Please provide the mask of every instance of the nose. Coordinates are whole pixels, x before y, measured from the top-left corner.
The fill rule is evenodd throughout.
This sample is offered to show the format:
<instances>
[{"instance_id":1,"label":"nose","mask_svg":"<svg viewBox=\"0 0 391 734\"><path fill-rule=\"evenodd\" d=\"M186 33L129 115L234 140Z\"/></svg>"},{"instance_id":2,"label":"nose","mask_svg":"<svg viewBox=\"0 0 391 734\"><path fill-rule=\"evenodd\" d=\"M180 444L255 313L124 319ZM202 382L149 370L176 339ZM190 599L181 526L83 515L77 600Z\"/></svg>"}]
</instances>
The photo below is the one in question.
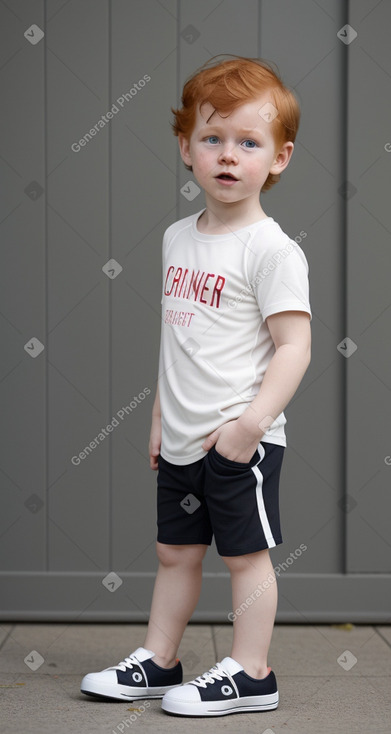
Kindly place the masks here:
<instances>
[{"instance_id":1,"label":"nose","mask_svg":"<svg viewBox=\"0 0 391 734\"><path fill-rule=\"evenodd\" d=\"M239 162L238 161L236 146L232 143L228 143L223 146L219 156L219 160L223 162L235 163Z\"/></svg>"}]
</instances>

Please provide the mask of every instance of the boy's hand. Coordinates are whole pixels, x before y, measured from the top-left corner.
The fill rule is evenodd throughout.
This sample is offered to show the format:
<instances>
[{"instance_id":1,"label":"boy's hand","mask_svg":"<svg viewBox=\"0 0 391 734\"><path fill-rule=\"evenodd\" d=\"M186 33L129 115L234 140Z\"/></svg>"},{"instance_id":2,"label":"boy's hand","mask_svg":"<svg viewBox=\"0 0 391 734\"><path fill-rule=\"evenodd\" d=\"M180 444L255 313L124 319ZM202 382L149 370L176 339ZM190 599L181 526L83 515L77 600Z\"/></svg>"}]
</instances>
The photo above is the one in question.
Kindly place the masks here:
<instances>
[{"instance_id":1,"label":"boy's hand","mask_svg":"<svg viewBox=\"0 0 391 734\"><path fill-rule=\"evenodd\" d=\"M161 440L161 419L160 415L152 415L152 422L149 443L149 448L150 468L156 471L158 468L158 457L160 452Z\"/></svg>"},{"instance_id":2,"label":"boy's hand","mask_svg":"<svg viewBox=\"0 0 391 734\"><path fill-rule=\"evenodd\" d=\"M257 435L245 428L238 418L228 422L209 435L202 444L202 448L208 452L214 444L217 451L226 458L230 460L242 463L246 463L250 461L261 439L263 434L260 430Z\"/></svg>"}]
</instances>

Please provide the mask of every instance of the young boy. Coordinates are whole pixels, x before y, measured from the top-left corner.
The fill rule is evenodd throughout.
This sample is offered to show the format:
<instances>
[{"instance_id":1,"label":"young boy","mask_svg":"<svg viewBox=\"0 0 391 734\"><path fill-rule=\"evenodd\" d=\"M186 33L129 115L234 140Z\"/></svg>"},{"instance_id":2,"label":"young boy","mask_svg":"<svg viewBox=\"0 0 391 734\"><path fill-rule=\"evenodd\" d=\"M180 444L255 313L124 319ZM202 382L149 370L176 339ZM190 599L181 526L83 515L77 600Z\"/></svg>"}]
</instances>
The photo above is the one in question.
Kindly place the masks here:
<instances>
[{"instance_id":1,"label":"young boy","mask_svg":"<svg viewBox=\"0 0 391 734\"><path fill-rule=\"evenodd\" d=\"M275 675L266 662L277 608L277 587L268 549L282 543L279 519L278 484L286 442L284 409L294 395L310 363L310 318L308 263L302 250L262 208L259 195L277 182L291 159L300 115L298 104L268 63L256 59L236 58L204 66L184 86L181 109L173 110L182 160L205 192L206 207L168 227L163 238L162 327L158 387L153 409L149 448L151 469L158 470L157 510L157 554L160 562L154 590L145 644L116 666L84 677L80 690L88 694L126 700L162 697L162 710L185 716L218 716L233 713L276 709L279 699ZM214 534L217 550L230 570L234 616L232 652L208 671L182 686L182 665L176 656L182 636L199 599L202 576L202 560Z\"/></svg>"}]
</instances>

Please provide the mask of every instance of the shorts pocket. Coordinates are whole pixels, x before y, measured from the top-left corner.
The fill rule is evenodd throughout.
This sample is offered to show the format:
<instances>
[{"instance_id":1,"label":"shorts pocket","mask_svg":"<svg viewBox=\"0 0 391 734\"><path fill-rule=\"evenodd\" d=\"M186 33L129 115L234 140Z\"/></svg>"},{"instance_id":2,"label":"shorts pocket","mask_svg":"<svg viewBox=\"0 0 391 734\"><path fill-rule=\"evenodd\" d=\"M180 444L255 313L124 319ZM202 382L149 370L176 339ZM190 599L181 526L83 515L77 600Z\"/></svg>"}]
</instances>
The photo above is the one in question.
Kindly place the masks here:
<instances>
[{"instance_id":1,"label":"shorts pocket","mask_svg":"<svg viewBox=\"0 0 391 734\"><path fill-rule=\"evenodd\" d=\"M240 469L250 469L256 463L260 460L258 450L254 454L249 462L239 462L235 461L223 456L216 449L214 444L209 452L218 462L226 467L230 467Z\"/></svg>"}]
</instances>

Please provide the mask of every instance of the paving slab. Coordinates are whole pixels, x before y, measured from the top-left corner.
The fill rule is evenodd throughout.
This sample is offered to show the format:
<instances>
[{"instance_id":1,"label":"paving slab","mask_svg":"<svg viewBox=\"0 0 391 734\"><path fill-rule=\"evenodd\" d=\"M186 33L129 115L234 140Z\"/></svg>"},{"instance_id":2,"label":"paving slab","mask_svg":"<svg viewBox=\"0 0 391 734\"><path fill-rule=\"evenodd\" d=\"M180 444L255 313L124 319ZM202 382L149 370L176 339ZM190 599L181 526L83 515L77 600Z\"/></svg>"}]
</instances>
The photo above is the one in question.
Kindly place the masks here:
<instances>
[{"instance_id":1,"label":"paving slab","mask_svg":"<svg viewBox=\"0 0 391 734\"><path fill-rule=\"evenodd\" d=\"M223 732L227 734L241 732L255 734L281 734L286 731L295 734L344 734L352 732L363 734L374 731L378 734L389 734L391 722L389 704L386 699L388 692L382 691L368 679L349 679L342 682L340 675L334 678L298 676L294 677L280 676L281 700L279 708L275 711L252 714L239 714L210 720L167 716L161 709L161 703L156 700L129 703L105 702L87 698L77 692L79 676L60 676L38 675L25 681L24 690L16 688L8 689L6 698L1 695L1 731L7 734L16 731L21 734L48 734L54 731L59 734L106 733L120 734L124 731L135 731L161 734L200 732Z\"/></svg>"},{"instance_id":2,"label":"paving slab","mask_svg":"<svg viewBox=\"0 0 391 734\"><path fill-rule=\"evenodd\" d=\"M274 630L270 662L276 670L280 693L280 705L276 711L212 718L186 718L169 716L162 711L160 700L133 702L107 702L87 697L80 692L81 674L115 663L144 642L147 625L100 625L18 624L9 628L0 655L0 729L3 734L117 734L137 731L141 734L201 734L208 732L230 734L284 734L366 734L373 731L377 734L389 734L391 727L390 700L391 678L388 673L391 649L385 640L370 626L358 626L350 630L335 628L330 625L318 626L277 625ZM232 626L190 624L186 629L179 651L184 668L185 682L208 670L218 660L231 652ZM47 655L44 661L34 672L23 661L23 655L38 647ZM351 668L348 655L343 667L335 661L340 648L356 653L357 661Z\"/></svg>"},{"instance_id":3,"label":"paving slab","mask_svg":"<svg viewBox=\"0 0 391 734\"><path fill-rule=\"evenodd\" d=\"M378 626L374 628L378 631L378 632L388 643L391 647L391 625L387 626Z\"/></svg>"},{"instance_id":4,"label":"paving slab","mask_svg":"<svg viewBox=\"0 0 391 734\"><path fill-rule=\"evenodd\" d=\"M350 630L331 625L276 625L273 632L268 662L276 674L293 675L299 672L303 675L334 675L341 672L340 664L349 665L349 660L343 663L348 651L357 661L350 669L352 675L391 675L391 652L386 642L380 637L372 626L366 625L353 626ZM213 628L219 659L230 654L232 641L232 628L214 625Z\"/></svg>"},{"instance_id":5,"label":"paving slab","mask_svg":"<svg viewBox=\"0 0 391 734\"><path fill-rule=\"evenodd\" d=\"M25 672L24 658L32 651L37 651L45 660L39 673L53 673L57 670L63 673L76 673L83 674L93 666L95 670L100 670L119 661L132 650L132 635L129 628L124 629L122 625L74 625L52 624L16 624L10 635L3 646L0 656L0 671L18 672ZM143 636L145 629L141 626L138 639Z\"/></svg>"},{"instance_id":6,"label":"paving slab","mask_svg":"<svg viewBox=\"0 0 391 734\"><path fill-rule=\"evenodd\" d=\"M338 661L345 651L350 651L357 659L357 663L351 668L351 672L357 675L371 675L378 676L382 675L391 676L391 661L390 648L386 641L379 635L374 627L370 625L352 625L351 628L346 630L344 625L322 625L313 627L331 644L331 655L335 654L335 659ZM338 663L340 665L342 661Z\"/></svg>"},{"instance_id":7,"label":"paving slab","mask_svg":"<svg viewBox=\"0 0 391 734\"><path fill-rule=\"evenodd\" d=\"M309 678L280 676L279 683L281 702L276 712L275 724L272 728L275 733L286 732L294 734L352 734L367 734L372 731L378 734L389 734L391 727L391 715L389 697L365 678L336 675L328 678L318 677ZM308 693L298 704L299 688ZM389 678L388 688L391 682Z\"/></svg>"},{"instance_id":8,"label":"paving slab","mask_svg":"<svg viewBox=\"0 0 391 734\"><path fill-rule=\"evenodd\" d=\"M138 647L143 645L147 629L146 625L117 624L113 625L101 624L82 625L44 624L16 624L5 641L0 653L0 673L26 673L25 658L35 651L44 659L39 669L40 674L66 673L83 675L89 672L98 671L118 663ZM183 666L185 679L189 680L215 664L215 655L211 627L207 625L187 625L178 653Z\"/></svg>"},{"instance_id":9,"label":"paving slab","mask_svg":"<svg viewBox=\"0 0 391 734\"><path fill-rule=\"evenodd\" d=\"M77 701L76 685L80 677L41 675L37 672L24 675L14 675L14 687L1 688L1 709L0 718L2 734L10 732L42 734L51 732L97 732L110 731L108 725L115 717L102 719L102 713L98 708L86 707L82 701Z\"/></svg>"},{"instance_id":10,"label":"paving slab","mask_svg":"<svg viewBox=\"0 0 391 734\"><path fill-rule=\"evenodd\" d=\"M186 629L179 647L178 654L183 667L183 680L186 682L200 675L211 668L216 663L216 657L212 627L208 625L190 624Z\"/></svg>"},{"instance_id":11,"label":"paving slab","mask_svg":"<svg viewBox=\"0 0 391 734\"><path fill-rule=\"evenodd\" d=\"M1 625L0 626L0 649L13 627L13 625L11 624L3 624Z\"/></svg>"}]
</instances>

